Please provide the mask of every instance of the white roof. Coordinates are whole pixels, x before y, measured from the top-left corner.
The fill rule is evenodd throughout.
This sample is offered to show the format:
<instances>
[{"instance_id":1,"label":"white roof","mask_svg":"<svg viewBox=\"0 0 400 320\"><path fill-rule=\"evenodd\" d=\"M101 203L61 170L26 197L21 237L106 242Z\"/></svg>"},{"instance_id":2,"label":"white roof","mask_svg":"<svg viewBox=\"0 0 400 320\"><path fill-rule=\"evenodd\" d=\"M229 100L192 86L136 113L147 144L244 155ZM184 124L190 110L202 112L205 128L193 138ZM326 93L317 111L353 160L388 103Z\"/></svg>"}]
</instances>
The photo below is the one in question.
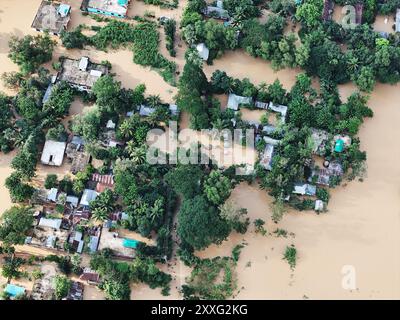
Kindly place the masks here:
<instances>
[{"instance_id":1,"label":"white roof","mask_svg":"<svg viewBox=\"0 0 400 320\"><path fill-rule=\"evenodd\" d=\"M51 140L47 140L45 143L44 147L42 152L41 161L43 164L56 166L61 166L63 161L65 148L66 148L66 143L64 142L60 142Z\"/></svg>"},{"instance_id":2,"label":"white roof","mask_svg":"<svg viewBox=\"0 0 400 320\"><path fill-rule=\"evenodd\" d=\"M89 58L87 57L82 57L80 60L79 65L79 69L83 71L86 71L88 66L89 60Z\"/></svg>"},{"instance_id":3,"label":"white roof","mask_svg":"<svg viewBox=\"0 0 400 320\"><path fill-rule=\"evenodd\" d=\"M252 100L252 98L250 97L239 96L235 94L231 93L228 98L227 108L237 111L239 109L239 105L242 104L251 104Z\"/></svg>"},{"instance_id":4,"label":"white roof","mask_svg":"<svg viewBox=\"0 0 400 320\"><path fill-rule=\"evenodd\" d=\"M266 109L264 110L268 109L269 103L267 102L268 103L264 102L256 101L255 103L255 107L259 109Z\"/></svg>"},{"instance_id":5,"label":"white roof","mask_svg":"<svg viewBox=\"0 0 400 320\"><path fill-rule=\"evenodd\" d=\"M98 194L96 191L89 189L85 189L82 196L80 203L80 205L87 206L89 206L90 202L91 202L97 198Z\"/></svg>"},{"instance_id":6,"label":"white roof","mask_svg":"<svg viewBox=\"0 0 400 320\"><path fill-rule=\"evenodd\" d=\"M91 76L97 77L101 77L103 73L101 72L103 71L97 70L91 70L90 73Z\"/></svg>"},{"instance_id":7,"label":"white roof","mask_svg":"<svg viewBox=\"0 0 400 320\"><path fill-rule=\"evenodd\" d=\"M83 236L82 232L76 231L75 230L74 240L79 241L81 241Z\"/></svg>"},{"instance_id":8,"label":"white roof","mask_svg":"<svg viewBox=\"0 0 400 320\"><path fill-rule=\"evenodd\" d=\"M268 108L270 109L270 110L281 114L282 118L282 121L285 122L286 114L287 116L287 111L288 107L283 105L275 104L272 102L271 101Z\"/></svg>"},{"instance_id":9,"label":"white roof","mask_svg":"<svg viewBox=\"0 0 400 320\"><path fill-rule=\"evenodd\" d=\"M205 61L207 61L209 56L209 50L204 43L201 43L197 45L196 48L198 52L200 57Z\"/></svg>"},{"instance_id":10,"label":"white roof","mask_svg":"<svg viewBox=\"0 0 400 320\"><path fill-rule=\"evenodd\" d=\"M279 140L274 139L267 136L266 136L262 138L264 139L264 141L268 144L274 145L274 146L278 144L279 142Z\"/></svg>"},{"instance_id":11,"label":"white roof","mask_svg":"<svg viewBox=\"0 0 400 320\"><path fill-rule=\"evenodd\" d=\"M62 219L55 219L41 218L39 222L39 226L42 227L52 228L57 230L60 229L62 221Z\"/></svg>"},{"instance_id":12,"label":"white roof","mask_svg":"<svg viewBox=\"0 0 400 320\"><path fill-rule=\"evenodd\" d=\"M57 198L58 189L56 188L51 188L48 192L47 196L47 200L51 201L56 202Z\"/></svg>"}]
</instances>

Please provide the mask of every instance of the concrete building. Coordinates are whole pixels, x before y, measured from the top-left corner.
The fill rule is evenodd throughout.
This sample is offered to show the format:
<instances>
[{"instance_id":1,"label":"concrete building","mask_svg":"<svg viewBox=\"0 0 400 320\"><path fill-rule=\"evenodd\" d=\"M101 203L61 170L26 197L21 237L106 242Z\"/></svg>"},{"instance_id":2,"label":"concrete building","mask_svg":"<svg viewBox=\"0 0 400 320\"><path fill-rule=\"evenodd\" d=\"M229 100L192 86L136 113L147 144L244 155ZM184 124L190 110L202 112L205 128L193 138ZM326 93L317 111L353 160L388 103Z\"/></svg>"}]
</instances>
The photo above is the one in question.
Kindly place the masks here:
<instances>
[{"instance_id":1,"label":"concrete building","mask_svg":"<svg viewBox=\"0 0 400 320\"><path fill-rule=\"evenodd\" d=\"M41 158L41 163L46 165L57 166L61 166L63 161L65 149L66 149L66 143L64 142L60 142L51 140L47 140L45 143L42 153Z\"/></svg>"},{"instance_id":2,"label":"concrete building","mask_svg":"<svg viewBox=\"0 0 400 320\"><path fill-rule=\"evenodd\" d=\"M35 17L31 26L34 29L40 32L48 31L50 33L54 35L60 35L62 31L66 30L68 26L70 20L71 6L57 2L43 1L40 6Z\"/></svg>"},{"instance_id":3,"label":"concrete building","mask_svg":"<svg viewBox=\"0 0 400 320\"><path fill-rule=\"evenodd\" d=\"M75 88L80 91L92 92L91 90L96 81L102 76L108 74L109 70L108 67L101 64L92 63L88 57L83 57L78 60L67 58L62 59L62 70L58 73L56 81L66 81L71 87Z\"/></svg>"},{"instance_id":4,"label":"concrete building","mask_svg":"<svg viewBox=\"0 0 400 320\"><path fill-rule=\"evenodd\" d=\"M123 18L127 17L128 7L131 0L83 0L81 7L81 10L90 13L106 15L107 16Z\"/></svg>"}]
</instances>

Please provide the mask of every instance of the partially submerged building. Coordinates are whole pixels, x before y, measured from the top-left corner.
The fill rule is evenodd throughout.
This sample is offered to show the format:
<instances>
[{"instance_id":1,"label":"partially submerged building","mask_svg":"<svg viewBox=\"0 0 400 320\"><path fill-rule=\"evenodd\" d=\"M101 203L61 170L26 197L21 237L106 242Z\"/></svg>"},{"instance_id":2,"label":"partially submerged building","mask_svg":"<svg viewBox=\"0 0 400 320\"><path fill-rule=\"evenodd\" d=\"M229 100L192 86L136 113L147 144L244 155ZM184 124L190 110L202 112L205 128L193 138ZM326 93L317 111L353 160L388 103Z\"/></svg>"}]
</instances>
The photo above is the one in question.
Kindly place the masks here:
<instances>
[{"instance_id":1,"label":"partially submerged building","mask_svg":"<svg viewBox=\"0 0 400 320\"><path fill-rule=\"evenodd\" d=\"M272 163L274 152L275 147L279 142L279 140L273 139L269 137L265 137L263 138L266 143L265 149L261 155L260 160L260 164L267 170L271 170L272 168Z\"/></svg>"},{"instance_id":2,"label":"partially submerged building","mask_svg":"<svg viewBox=\"0 0 400 320\"><path fill-rule=\"evenodd\" d=\"M216 6L206 6L206 8L201 12L207 17L214 18L224 20L229 20L230 18L228 11L223 8L223 2L222 0L218 0L216 3Z\"/></svg>"},{"instance_id":3,"label":"partially submerged building","mask_svg":"<svg viewBox=\"0 0 400 320\"><path fill-rule=\"evenodd\" d=\"M70 18L71 6L69 5L53 1L43 1L40 6L36 14L31 27L36 30L40 32L48 31L50 33L54 35L60 35L62 31L64 31L67 29Z\"/></svg>"},{"instance_id":4,"label":"partially submerged building","mask_svg":"<svg viewBox=\"0 0 400 320\"><path fill-rule=\"evenodd\" d=\"M252 98L253 97L247 97L241 96L231 93L230 93L228 97L228 99L227 108L230 109L237 111L238 110L240 105L251 105L253 101Z\"/></svg>"},{"instance_id":5,"label":"partially submerged building","mask_svg":"<svg viewBox=\"0 0 400 320\"><path fill-rule=\"evenodd\" d=\"M205 44L206 43L201 43L196 45L196 49L200 57L205 61L207 61L209 56L209 50Z\"/></svg>"},{"instance_id":6,"label":"partially submerged building","mask_svg":"<svg viewBox=\"0 0 400 320\"><path fill-rule=\"evenodd\" d=\"M268 106L268 110L272 111L273 112L278 113L280 114L282 123L284 123L286 122L286 118L288 109L288 107L283 105L277 104L275 104L271 101Z\"/></svg>"},{"instance_id":7,"label":"partially submerged building","mask_svg":"<svg viewBox=\"0 0 400 320\"><path fill-rule=\"evenodd\" d=\"M66 149L66 143L64 142L60 142L51 140L47 140L45 143L42 153L41 158L41 163L46 165L57 166L61 166L63 161L65 149Z\"/></svg>"},{"instance_id":8,"label":"partially submerged building","mask_svg":"<svg viewBox=\"0 0 400 320\"><path fill-rule=\"evenodd\" d=\"M294 189L293 192L294 194L311 196L315 196L316 194L316 186L310 184L304 183L298 183L294 185Z\"/></svg>"},{"instance_id":9,"label":"partially submerged building","mask_svg":"<svg viewBox=\"0 0 400 320\"><path fill-rule=\"evenodd\" d=\"M75 88L80 91L92 92L91 90L96 81L102 76L108 74L109 70L107 66L101 64L97 64L90 61L89 57L83 57L80 59L76 59L66 58L62 59L62 64L61 71L58 73L56 81L66 81L71 87Z\"/></svg>"},{"instance_id":10,"label":"partially submerged building","mask_svg":"<svg viewBox=\"0 0 400 320\"><path fill-rule=\"evenodd\" d=\"M83 0L81 7L82 11L90 13L100 14L113 17L125 18L127 17L128 7L131 0Z\"/></svg>"}]
</instances>

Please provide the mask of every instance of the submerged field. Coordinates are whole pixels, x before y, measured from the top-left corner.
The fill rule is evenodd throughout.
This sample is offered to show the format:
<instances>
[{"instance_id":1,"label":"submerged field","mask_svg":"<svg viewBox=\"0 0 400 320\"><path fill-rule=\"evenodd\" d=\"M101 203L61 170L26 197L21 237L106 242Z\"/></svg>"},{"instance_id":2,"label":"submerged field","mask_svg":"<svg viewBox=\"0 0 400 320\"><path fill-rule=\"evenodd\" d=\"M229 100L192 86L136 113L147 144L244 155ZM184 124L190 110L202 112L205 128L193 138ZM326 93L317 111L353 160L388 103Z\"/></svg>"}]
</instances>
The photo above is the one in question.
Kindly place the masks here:
<instances>
[{"instance_id":1,"label":"submerged field","mask_svg":"<svg viewBox=\"0 0 400 320\"><path fill-rule=\"evenodd\" d=\"M400 86L377 84L369 99L369 105L374 112L374 117L365 121L360 131L361 148L367 152L367 175L363 182L352 182L333 190L328 212L323 214L290 212L276 225L270 219L271 198L255 185L240 184L232 193L231 200L239 206L247 208L251 221L261 218L267 221L266 228L270 234L278 227L286 230L290 233L287 238L270 235L264 237L254 233L253 225L245 235L233 234L220 246L212 246L197 254L201 257L213 257L219 255L229 255L235 245L245 243L237 268L239 292L236 299L300 299L304 298L319 299L400 299L400 147L396 140L400 135L400 111L398 104L400 97ZM87 55L96 61L110 60L117 78L126 87L132 88L141 83L145 83L149 94L158 94L166 102L172 102L177 89L167 85L155 71L136 65L132 61L132 54L127 50L105 53L92 50L74 50L67 53L75 57ZM299 70L285 69L275 73L267 62L253 58L241 51L227 52L223 57L214 61L214 65L204 67L208 77L215 70L220 69L237 78L249 78L255 85L264 82L270 83L278 78L286 89L291 87ZM37 33L29 27L41 0L24 0L23 10L19 1L11 0L1 0L0 5L0 73L18 69L7 57L9 38L13 35L20 36ZM0 214L12 204L3 180L11 173L10 163L14 153L0 155ZM164 266L173 276L170 299L181 298L176 287L182 284L190 270L174 258L169 266ZM132 15L142 15L147 10L155 12L156 16L166 15L178 17L186 3L181 0L177 10L163 10L134 0L130 10ZM342 288L342 268L347 265L354 266L356 273L356 290L349 291ZM298 264L293 272L282 258L282 252L286 246L294 243L298 251ZM135 285L131 299L162 299L160 291ZM77 1L63 1L73 6L72 27L82 23L91 23L91 19L80 14ZM178 40L177 56L174 60L178 65L178 71L183 69L185 44ZM350 84L340 88L343 98L354 90ZM76 100L72 114L80 113L84 107L82 102ZM54 60L66 52L58 45ZM44 166L38 170L38 176L43 175ZM99 298L96 294L88 294L88 298ZM1 85L0 90L12 94ZM64 174L66 168L60 168L58 172ZM161 48L165 50L163 34Z\"/></svg>"}]
</instances>

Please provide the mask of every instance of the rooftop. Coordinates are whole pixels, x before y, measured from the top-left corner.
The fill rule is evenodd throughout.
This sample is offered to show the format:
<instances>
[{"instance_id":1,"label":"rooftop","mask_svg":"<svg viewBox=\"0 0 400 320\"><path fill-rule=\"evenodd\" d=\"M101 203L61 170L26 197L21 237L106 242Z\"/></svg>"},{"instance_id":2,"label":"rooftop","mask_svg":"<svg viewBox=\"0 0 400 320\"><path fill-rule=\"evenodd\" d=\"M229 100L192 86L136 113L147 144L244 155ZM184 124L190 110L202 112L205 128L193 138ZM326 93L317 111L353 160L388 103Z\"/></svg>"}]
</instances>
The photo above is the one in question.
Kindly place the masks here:
<instances>
[{"instance_id":1,"label":"rooftop","mask_svg":"<svg viewBox=\"0 0 400 320\"><path fill-rule=\"evenodd\" d=\"M60 229L62 221L62 219L55 219L41 218L38 225L39 227L50 228L57 230Z\"/></svg>"},{"instance_id":2,"label":"rooftop","mask_svg":"<svg viewBox=\"0 0 400 320\"><path fill-rule=\"evenodd\" d=\"M94 9L100 13L114 13L121 16L125 16L127 14L128 6L130 0L84 0L82 4L82 7L88 11L92 11L89 9Z\"/></svg>"},{"instance_id":3,"label":"rooftop","mask_svg":"<svg viewBox=\"0 0 400 320\"><path fill-rule=\"evenodd\" d=\"M245 104L251 104L252 100L252 98L250 97L245 97L241 96L231 93L228 98L227 108L235 110L235 111L238 110L240 105Z\"/></svg>"},{"instance_id":4,"label":"rooftop","mask_svg":"<svg viewBox=\"0 0 400 320\"><path fill-rule=\"evenodd\" d=\"M95 191L90 189L85 189L82 196L80 203L80 205L87 206L89 206L91 201L95 200L98 195L99 194Z\"/></svg>"},{"instance_id":5,"label":"rooftop","mask_svg":"<svg viewBox=\"0 0 400 320\"><path fill-rule=\"evenodd\" d=\"M43 1L39 8L32 24L32 28L33 28L39 31L44 31L46 30L54 34L60 34L64 29L65 31L70 20L70 16L71 8L69 5L63 4L57 2Z\"/></svg>"},{"instance_id":6,"label":"rooftop","mask_svg":"<svg viewBox=\"0 0 400 320\"><path fill-rule=\"evenodd\" d=\"M66 148L66 143L64 142L60 142L51 140L47 140L45 143L42 153L41 157L41 161L43 164L55 166L61 166L63 161L65 148Z\"/></svg>"},{"instance_id":7,"label":"rooftop","mask_svg":"<svg viewBox=\"0 0 400 320\"><path fill-rule=\"evenodd\" d=\"M63 59L62 64L62 69L57 77L57 81L65 81L72 85L83 87L86 89L91 89L97 80L103 75L108 74L108 68L104 65L93 63L86 57L82 57L81 59L73 59L67 58Z\"/></svg>"}]
</instances>

